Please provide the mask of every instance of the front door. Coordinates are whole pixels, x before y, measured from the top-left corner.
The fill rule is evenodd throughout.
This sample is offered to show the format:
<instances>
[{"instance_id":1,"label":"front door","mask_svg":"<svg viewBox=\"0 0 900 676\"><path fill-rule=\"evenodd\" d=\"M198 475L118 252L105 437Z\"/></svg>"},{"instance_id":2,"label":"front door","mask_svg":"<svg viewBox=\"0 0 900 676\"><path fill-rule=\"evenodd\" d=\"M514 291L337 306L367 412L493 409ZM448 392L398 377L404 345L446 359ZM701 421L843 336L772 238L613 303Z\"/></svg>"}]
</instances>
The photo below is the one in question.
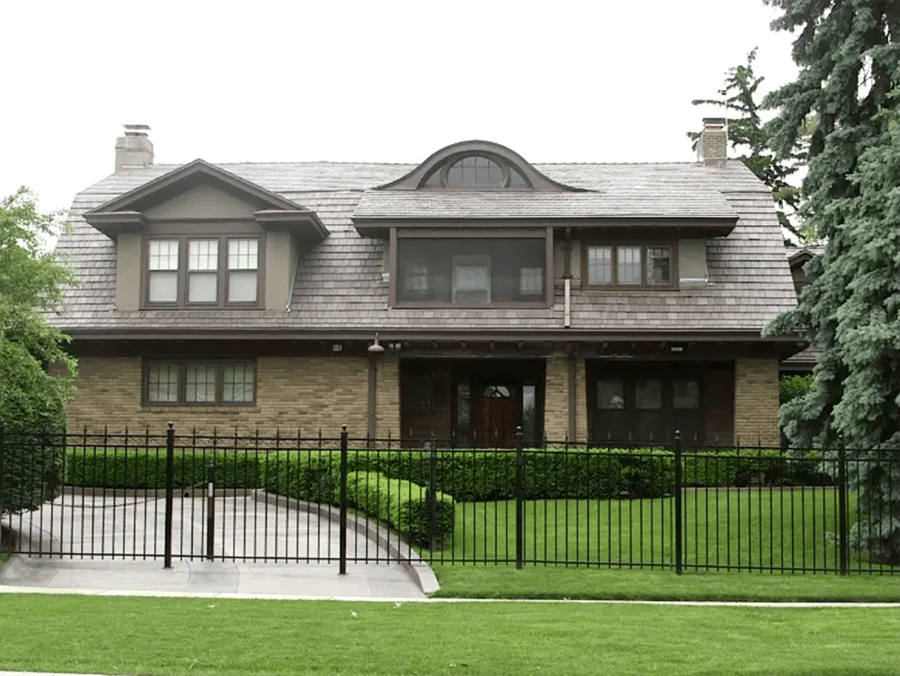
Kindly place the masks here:
<instances>
[{"instance_id":1,"label":"front door","mask_svg":"<svg viewBox=\"0 0 900 676\"><path fill-rule=\"evenodd\" d=\"M479 446L486 447L509 447L515 444L520 404L514 386L501 384L489 384L481 388L481 396L476 405L475 428L476 441Z\"/></svg>"}]
</instances>

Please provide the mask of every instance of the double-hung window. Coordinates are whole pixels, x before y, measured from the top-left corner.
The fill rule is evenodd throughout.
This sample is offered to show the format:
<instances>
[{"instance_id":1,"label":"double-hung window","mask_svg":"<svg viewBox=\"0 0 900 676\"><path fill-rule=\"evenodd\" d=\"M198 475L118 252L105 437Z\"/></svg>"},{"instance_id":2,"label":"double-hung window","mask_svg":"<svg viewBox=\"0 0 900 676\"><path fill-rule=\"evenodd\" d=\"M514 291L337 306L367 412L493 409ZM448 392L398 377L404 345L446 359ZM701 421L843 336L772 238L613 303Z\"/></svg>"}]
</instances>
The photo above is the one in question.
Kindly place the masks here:
<instances>
[{"instance_id":1,"label":"double-hung window","mask_svg":"<svg viewBox=\"0 0 900 676\"><path fill-rule=\"evenodd\" d=\"M253 404L255 400L255 364L247 361L177 361L147 361L144 365L144 402L148 405L244 405Z\"/></svg>"},{"instance_id":2,"label":"double-hung window","mask_svg":"<svg viewBox=\"0 0 900 676\"><path fill-rule=\"evenodd\" d=\"M594 286L651 287L667 288L673 285L672 264L672 246L661 245L603 244L601 245L587 245L586 250L587 285Z\"/></svg>"},{"instance_id":3,"label":"double-hung window","mask_svg":"<svg viewBox=\"0 0 900 676\"><path fill-rule=\"evenodd\" d=\"M147 241L146 301L148 306L202 307L207 306L217 307L238 305L255 306L259 301L260 268L259 239L255 237L190 237L154 238Z\"/></svg>"}]
</instances>

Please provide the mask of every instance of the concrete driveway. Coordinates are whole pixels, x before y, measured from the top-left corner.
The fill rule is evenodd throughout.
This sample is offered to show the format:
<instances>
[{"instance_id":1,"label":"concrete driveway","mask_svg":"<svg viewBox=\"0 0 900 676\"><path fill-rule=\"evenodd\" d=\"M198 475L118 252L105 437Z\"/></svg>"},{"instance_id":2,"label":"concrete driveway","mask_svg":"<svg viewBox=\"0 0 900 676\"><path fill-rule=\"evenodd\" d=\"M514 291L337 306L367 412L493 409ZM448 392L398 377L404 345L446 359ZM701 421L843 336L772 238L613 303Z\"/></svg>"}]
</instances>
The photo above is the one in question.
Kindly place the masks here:
<instances>
[{"instance_id":1,"label":"concrete driveway","mask_svg":"<svg viewBox=\"0 0 900 676\"><path fill-rule=\"evenodd\" d=\"M173 506L172 568L163 568L165 500L154 491L107 491L89 494L68 492L35 512L4 516L3 523L16 531L19 552L34 552L14 555L0 573L0 592L20 589L73 590L92 593L192 594L292 598L350 598L421 599L438 587L432 572L392 531L364 518L349 516L347 529L348 557L347 574L339 575L339 526L337 510L253 491L220 495L213 502L213 560L207 560L207 499L197 494L177 494ZM353 558L374 560L370 563L352 562Z\"/></svg>"}]
</instances>

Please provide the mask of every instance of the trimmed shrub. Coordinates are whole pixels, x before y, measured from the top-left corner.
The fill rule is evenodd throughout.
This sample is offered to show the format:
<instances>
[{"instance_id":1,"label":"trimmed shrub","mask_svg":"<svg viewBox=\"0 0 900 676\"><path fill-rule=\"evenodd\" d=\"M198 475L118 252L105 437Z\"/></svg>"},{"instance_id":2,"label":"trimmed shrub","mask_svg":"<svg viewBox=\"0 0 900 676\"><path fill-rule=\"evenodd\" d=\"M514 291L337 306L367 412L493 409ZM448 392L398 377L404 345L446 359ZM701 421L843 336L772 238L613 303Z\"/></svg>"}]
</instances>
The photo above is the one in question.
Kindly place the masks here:
<instances>
[{"instance_id":1,"label":"trimmed shrub","mask_svg":"<svg viewBox=\"0 0 900 676\"><path fill-rule=\"evenodd\" d=\"M389 478L376 472L354 472L348 474L347 482L348 502L368 514L384 521L396 530L412 544L427 547L430 543L430 507L428 490L412 482ZM454 501L451 496L436 492L436 535L438 546L450 540L454 527Z\"/></svg>"},{"instance_id":2,"label":"trimmed shrub","mask_svg":"<svg viewBox=\"0 0 900 676\"><path fill-rule=\"evenodd\" d=\"M166 449L124 449L120 448L94 449L69 448L67 452L66 465L66 482L72 485L115 488L162 489L166 487ZM205 486L208 478L208 466L210 462L214 463L216 484L219 488L257 488L262 485L260 477L260 464L255 454L245 454L223 451L202 453L183 449L174 449L174 485L177 490L193 486Z\"/></svg>"},{"instance_id":3,"label":"trimmed shrub","mask_svg":"<svg viewBox=\"0 0 900 676\"><path fill-rule=\"evenodd\" d=\"M788 457L781 451L774 449L748 450L718 449L712 452L699 452L687 454L683 457L683 481L684 485L705 486L745 486L755 482L774 485L807 485L818 484L823 481L817 471L819 460L817 453L808 453L801 457Z\"/></svg>"}]
</instances>

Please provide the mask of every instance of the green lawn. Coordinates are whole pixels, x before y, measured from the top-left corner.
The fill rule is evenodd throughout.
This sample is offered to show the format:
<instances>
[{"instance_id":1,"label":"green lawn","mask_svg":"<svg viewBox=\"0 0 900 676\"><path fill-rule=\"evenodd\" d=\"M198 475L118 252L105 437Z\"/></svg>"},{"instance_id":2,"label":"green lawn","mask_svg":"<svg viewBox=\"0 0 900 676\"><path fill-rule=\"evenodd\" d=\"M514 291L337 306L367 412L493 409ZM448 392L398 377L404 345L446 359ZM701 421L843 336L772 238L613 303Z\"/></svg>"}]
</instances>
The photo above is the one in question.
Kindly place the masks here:
<instances>
[{"instance_id":1,"label":"green lawn","mask_svg":"<svg viewBox=\"0 0 900 676\"><path fill-rule=\"evenodd\" d=\"M440 589L434 596L448 598L562 599L615 599L717 601L765 601L900 602L900 580L895 576L860 574L844 576L833 574L812 574L689 572L680 576L668 571L616 570L590 568L529 566L517 571L513 564L487 565L434 564L433 569L440 583Z\"/></svg>"},{"instance_id":2,"label":"green lawn","mask_svg":"<svg viewBox=\"0 0 900 676\"><path fill-rule=\"evenodd\" d=\"M528 603L388 603L224 600L218 599L82 597L4 594L0 625L0 669L10 670L145 674L388 674L552 674L681 675L881 676L900 673L896 650L900 619L896 609L833 608L819 609L649 606L635 605Z\"/></svg>"},{"instance_id":3,"label":"green lawn","mask_svg":"<svg viewBox=\"0 0 900 676\"><path fill-rule=\"evenodd\" d=\"M684 564L689 569L693 564L714 566L724 569L738 567L834 570L838 564L838 549L833 535L837 530L837 494L832 487L803 488L699 489L684 492ZM524 503L524 560L529 563L579 564L669 570L674 564L674 498L625 500L537 500ZM515 501L457 503L452 547L422 555L438 564L452 560L477 562L516 561ZM851 550L850 569L871 567L863 552ZM856 505L851 495L849 509L853 515ZM897 572L886 567L871 566L886 572Z\"/></svg>"}]
</instances>

